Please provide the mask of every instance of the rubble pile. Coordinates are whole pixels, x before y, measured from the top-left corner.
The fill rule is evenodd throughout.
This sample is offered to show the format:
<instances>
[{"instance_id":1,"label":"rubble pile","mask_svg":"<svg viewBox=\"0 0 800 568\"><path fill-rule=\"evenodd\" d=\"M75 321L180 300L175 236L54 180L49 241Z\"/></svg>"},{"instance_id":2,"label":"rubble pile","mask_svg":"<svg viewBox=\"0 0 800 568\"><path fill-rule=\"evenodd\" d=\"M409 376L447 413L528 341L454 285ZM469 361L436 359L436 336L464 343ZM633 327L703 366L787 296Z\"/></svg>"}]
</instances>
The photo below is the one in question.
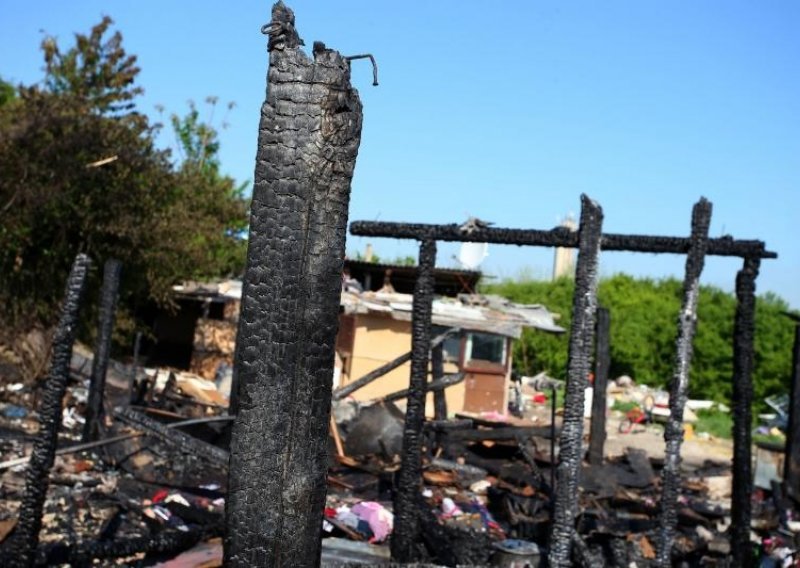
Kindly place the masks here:
<instances>
[{"instance_id":1,"label":"rubble pile","mask_svg":"<svg viewBox=\"0 0 800 568\"><path fill-rule=\"evenodd\" d=\"M186 566L221 566L231 418L227 414L226 397L213 382L186 373L161 369L134 369L112 362L109 368L102 436L95 442L81 443L91 354L79 346L74 352L56 456L42 518L42 529L35 559L40 564L84 563ZM546 558L552 524L554 500L553 437L557 439L561 426L549 423L550 391L540 392L523 380L522 418L496 413L460 413L446 420L426 420L422 440L422 473L418 506L425 560L435 565L511 565L519 561L535 567ZM394 529L393 505L402 449L403 409L391 402L360 403L347 397L334 402L326 505L322 521L323 565L390 563L389 545ZM656 559L662 456L631 447L599 464L581 466L574 560L612 566L650 566ZM678 527L671 561L688 566L728 566L731 558L730 526L732 481L730 462L709 460L684 472L678 503ZM0 496L0 553L8 558L24 485L24 474L38 424L36 389L25 383L9 383L0 389ZM775 480L768 489L758 489L753 497L753 537L757 539L762 565L791 566L800 540L795 505ZM663 405L662 396L622 380L608 385L611 398L642 401L650 395Z\"/></svg>"}]
</instances>

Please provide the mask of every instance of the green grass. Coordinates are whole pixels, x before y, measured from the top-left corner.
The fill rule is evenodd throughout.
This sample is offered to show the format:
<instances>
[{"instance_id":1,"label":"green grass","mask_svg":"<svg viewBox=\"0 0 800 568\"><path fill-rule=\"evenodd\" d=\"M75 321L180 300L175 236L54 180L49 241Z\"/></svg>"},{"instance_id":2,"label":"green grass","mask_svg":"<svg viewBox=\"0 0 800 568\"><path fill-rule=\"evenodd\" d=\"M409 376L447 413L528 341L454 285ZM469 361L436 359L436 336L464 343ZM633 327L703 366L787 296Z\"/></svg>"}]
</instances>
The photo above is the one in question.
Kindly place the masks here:
<instances>
[{"instance_id":1,"label":"green grass","mask_svg":"<svg viewBox=\"0 0 800 568\"><path fill-rule=\"evenodd\" d=\"M612 406L612 410L618 411L626 413L636 408L639 408L640 406L637 402L631 401L622 401L615 399Z\"/></svg>"},{"instance_id":2,"label":"green grass","mask_svg":"<svg viewBox=\"0 0 800 568\"><path fill-rule=\"evenodd\" d=\"M733 419L731 413L727 413L714 409L696 411L698 419L694 426L696 432L706 432L715 437L728 439L732 438L732 433Z\"/></svg>"},{"instance_id":3,"label":"green grass","mask_svg":"<svg viewBox=\"0 0 800 568\"><path fill-rule=\"evenodd\" d=\"M768 434L753 434L752 439L754 443L760 443L769 446L781 447L781 448L785 447L786 441L785 436L779 436Z\"/></svg>"}]
</instances>

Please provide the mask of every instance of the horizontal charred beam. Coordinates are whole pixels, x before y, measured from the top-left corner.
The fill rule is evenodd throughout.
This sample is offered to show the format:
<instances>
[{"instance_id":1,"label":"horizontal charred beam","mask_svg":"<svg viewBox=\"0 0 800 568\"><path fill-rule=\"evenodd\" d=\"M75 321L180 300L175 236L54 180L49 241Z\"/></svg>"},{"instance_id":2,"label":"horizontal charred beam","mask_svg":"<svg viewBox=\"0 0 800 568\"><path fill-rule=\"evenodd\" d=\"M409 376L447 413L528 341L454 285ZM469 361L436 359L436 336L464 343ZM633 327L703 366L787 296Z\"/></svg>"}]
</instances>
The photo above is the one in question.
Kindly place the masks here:
<instances>
[{"instance_id":1,"label":"horizontal charred beam","mask_svg":"<svg viewBox=\"0 0 800 568\"><path fill-rule=\"evenodd\" d=\"M464 371L447 375L438 380L433 381L427 385L426 390L433 393L442 392L447 388L463 381L465 377ZM402 389L378 399L381 402L391 402L408 397L410 389Z\"/></svg>"},{"instance_id":2,"label":"horizontal charred beam","mask_svg":"<svg viewBox=\"0 0 800 568\"><path fill-rule=\"evenodd\" d=\"M222 525L187 531L173 530L166 530L155 535L110 540L106 541L89 541L76 544L59 543L51 544L41 548L37 552L37 563L50 566L63 564L78 565L89 563L95 559L107 559L122 558L142 553L157 554L176 554L188 549L200 542L208 539L222 536L224 528Z\"/></svg>"},{"instance_id":3,"label":"horizontal charred beam","mask_svg":"<svg viewBox=\"0 0 800 568\"><path fill-rule=\"evenodd\" d=\"M550 426L543 426L541 427L533 426L531 427L506 427L464 430L459 429L446 431L447 440L451 442L469 442L489 440L495 441L500 440L509 440L516 441L519 437L528 438L533 436L545 438L550 438L551 434L551 430Z\"/></svg>"},{"instance_id":4,"label":"horizontal charred beam","mask_svg":"<svg viewBox=\"0 0 800 568\"><path fill-rule=\"evenodd\" d=\"M118 408L114 410L115 418L134 428L144 431L157 437L182 452L194 455L201 458L205 458L216 463L228 467L229 453L223 449L198 439L184 432L170 427L147 416L129 408Z\"/></svg>"},{"instance_id":5,"label":"horizontal charred beam","mask_svg":"<svg viewBox=\"0 0 800 568\"><path fill-rule=\"evenodd\" d=\"M346 385L335 390L332 396L333 400L339 400L355 392L411 360L412 355L410 351L377 368L356 380ZM432 350L442 344L447 337L459 331L459 328L450 328L443 333L432 340L431 344Z\"/></svg>"},{"instance_id":6,"label":"horizontal charred beam","mask_svg":"<svg viewBox=\"0 0 800 568\"><path fill-rule=\"evenodd\" d=\"M437 225L433 224L417 224L390 222L355 221L350 224L351 235L360 236L423 240L428 239L455 242L479 242L533 246L578 248L578 234L561 226L551 230L527 230L507 228L477 228L466 231L458 224ZM688 254L691 244L691 238L685 237L610 234L603 234L601 238L601 249L605 251L620 251L652 253ZM707 255L755 258L777 258L777 253L765 250L765 244L759 240L739 240L726 236L708 240Z\"/></svg>"}]
</instances>

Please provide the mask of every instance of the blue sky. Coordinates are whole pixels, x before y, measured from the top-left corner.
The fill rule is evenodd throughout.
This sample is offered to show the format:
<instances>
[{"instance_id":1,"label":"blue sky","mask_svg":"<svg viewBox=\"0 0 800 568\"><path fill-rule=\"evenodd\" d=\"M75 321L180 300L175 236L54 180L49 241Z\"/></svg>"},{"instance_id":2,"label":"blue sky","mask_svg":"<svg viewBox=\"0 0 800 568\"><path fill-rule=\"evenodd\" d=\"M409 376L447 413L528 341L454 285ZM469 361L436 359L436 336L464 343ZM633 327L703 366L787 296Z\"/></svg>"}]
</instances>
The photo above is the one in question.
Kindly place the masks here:
<instances>
[{"instance_id":1,"label":"blue sky","mask_svg":"<svg viewBox=\"0 0 800 568\"><path fill-rule=\"evenodd\" d=\"M795 1L617 2L503 2L444 1L421 4L370 2L289 1L297 16L297 28L309 47L317 39L345 54L374 53L380 67L380 87L372 87L368 62L354 63L354 80L364 103L365 119L351 202L351 219L457 223L471 214L510 227L551 228L567 213L579 214L579 194L586 193L603 205L606 232L687 235L692 204L703 195L715 204L710 234L763 239L781 258L763 263L758 292L775 291L800 309L800 248L795 227L800 209L800 3ZM42 78L42 58L38 47L45 30L68 46L75 31L85 32L105 14L112 16L129 52L138 55L144 90L138 108L154 116L157 103L171 112L185 112L187 99L201 102L208 94L237 103L221 136L223 169L240 180L252 180L260 104L265 94L266 40L258 30L269 20L270 2L248 0L231 3L198 1L72 2L3 0L4 17L0 22L0 77L29 84ZM551 250L492 246L483 269L501 278L524 273L547 277L552 267ZM605 253L601 259L602 275L621 271L654 277L683 274L683 257ZM709 258L702 280L731 291L740 260ZM414 243L375 239L374 247L383 258L416 253ZM439 264L450 265L458 247L441 245ZM364 249L367 240L349 237L348 250Z\"/></svg>"}]
</instances>

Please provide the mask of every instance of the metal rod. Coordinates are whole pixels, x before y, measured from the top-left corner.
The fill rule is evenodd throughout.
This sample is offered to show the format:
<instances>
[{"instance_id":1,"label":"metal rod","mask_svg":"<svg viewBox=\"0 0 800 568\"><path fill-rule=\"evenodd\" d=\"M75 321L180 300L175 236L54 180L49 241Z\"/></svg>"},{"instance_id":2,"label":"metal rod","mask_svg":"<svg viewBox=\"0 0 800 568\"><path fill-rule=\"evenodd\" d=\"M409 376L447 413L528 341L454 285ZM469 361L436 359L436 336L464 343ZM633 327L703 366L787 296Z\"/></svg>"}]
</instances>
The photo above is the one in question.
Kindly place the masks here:
<instances>
[{"instance_id":1,"label":"metal rod","mask_svg":"<svg viewBox=\"0 0 800 568\"><path fill-rule=\"evenodd\" d=\"M551 534L548 561L550 567L570 566L572 541L575 534L575 520L578 503L578 489L582 452L584 401L584 393L590 368L591 352L593 341L598 273L598 260L601 247L601 237L603 214L601 207L586 196L581 195L581 216L578 234L579 251L576 270L564 411L560 440L559 460L553 525Z\"/></svg>"},{"instance_id":2,"label":"metal rod","mask_svg":"<svg viewBox=\"0 0 800 568\"><path fill-rule=\"evenodd\" d=\"M378 86L378 69L376 61L372 54L359 54L361 55L348 56L344 58L349 62L353 60L368 58L371 61L373 70L373 86Z\"/></svg>"},{"instance_id":3,"label":"metal rod","mask_svg":"<svg viewBox=\"0 0 800 568\"><path fill-rule=\"evenodd\" d=\"M669 399L670 415L665 428L664 437L666 445L665 452L665 463L662 472L662 490L659 521L656 564L663 567L672 566L671 553L676 529L678 500L681 479L680 472L684 409L688 396L689 375L693 351L692 345L697 323L697 308L700 290L700 278L704 264L713 205L703 197L693 208L691 224L691 237L692 245L686 258L685 275L683 285L683 298L679 319L673 377L671 382Z\"/></svg>"},{"instance_id":4,"label":"metal rod","mask_svg":"<svg viewBox=\"0 0 800 568\"><path fill-rule=\"evenodd\" d=\"M395 521L391 542L391 554L393 561L404 563L414 562L422 559L420 517L420 486L422 471L422 437L431 336L431 323L434 283L433 273L436 255L436 242L428 240L420 242L418 275L414 291L412 318L412 359L409 389L403 436L403 447L394 504Z\"/></svg>"}]
</instances>

